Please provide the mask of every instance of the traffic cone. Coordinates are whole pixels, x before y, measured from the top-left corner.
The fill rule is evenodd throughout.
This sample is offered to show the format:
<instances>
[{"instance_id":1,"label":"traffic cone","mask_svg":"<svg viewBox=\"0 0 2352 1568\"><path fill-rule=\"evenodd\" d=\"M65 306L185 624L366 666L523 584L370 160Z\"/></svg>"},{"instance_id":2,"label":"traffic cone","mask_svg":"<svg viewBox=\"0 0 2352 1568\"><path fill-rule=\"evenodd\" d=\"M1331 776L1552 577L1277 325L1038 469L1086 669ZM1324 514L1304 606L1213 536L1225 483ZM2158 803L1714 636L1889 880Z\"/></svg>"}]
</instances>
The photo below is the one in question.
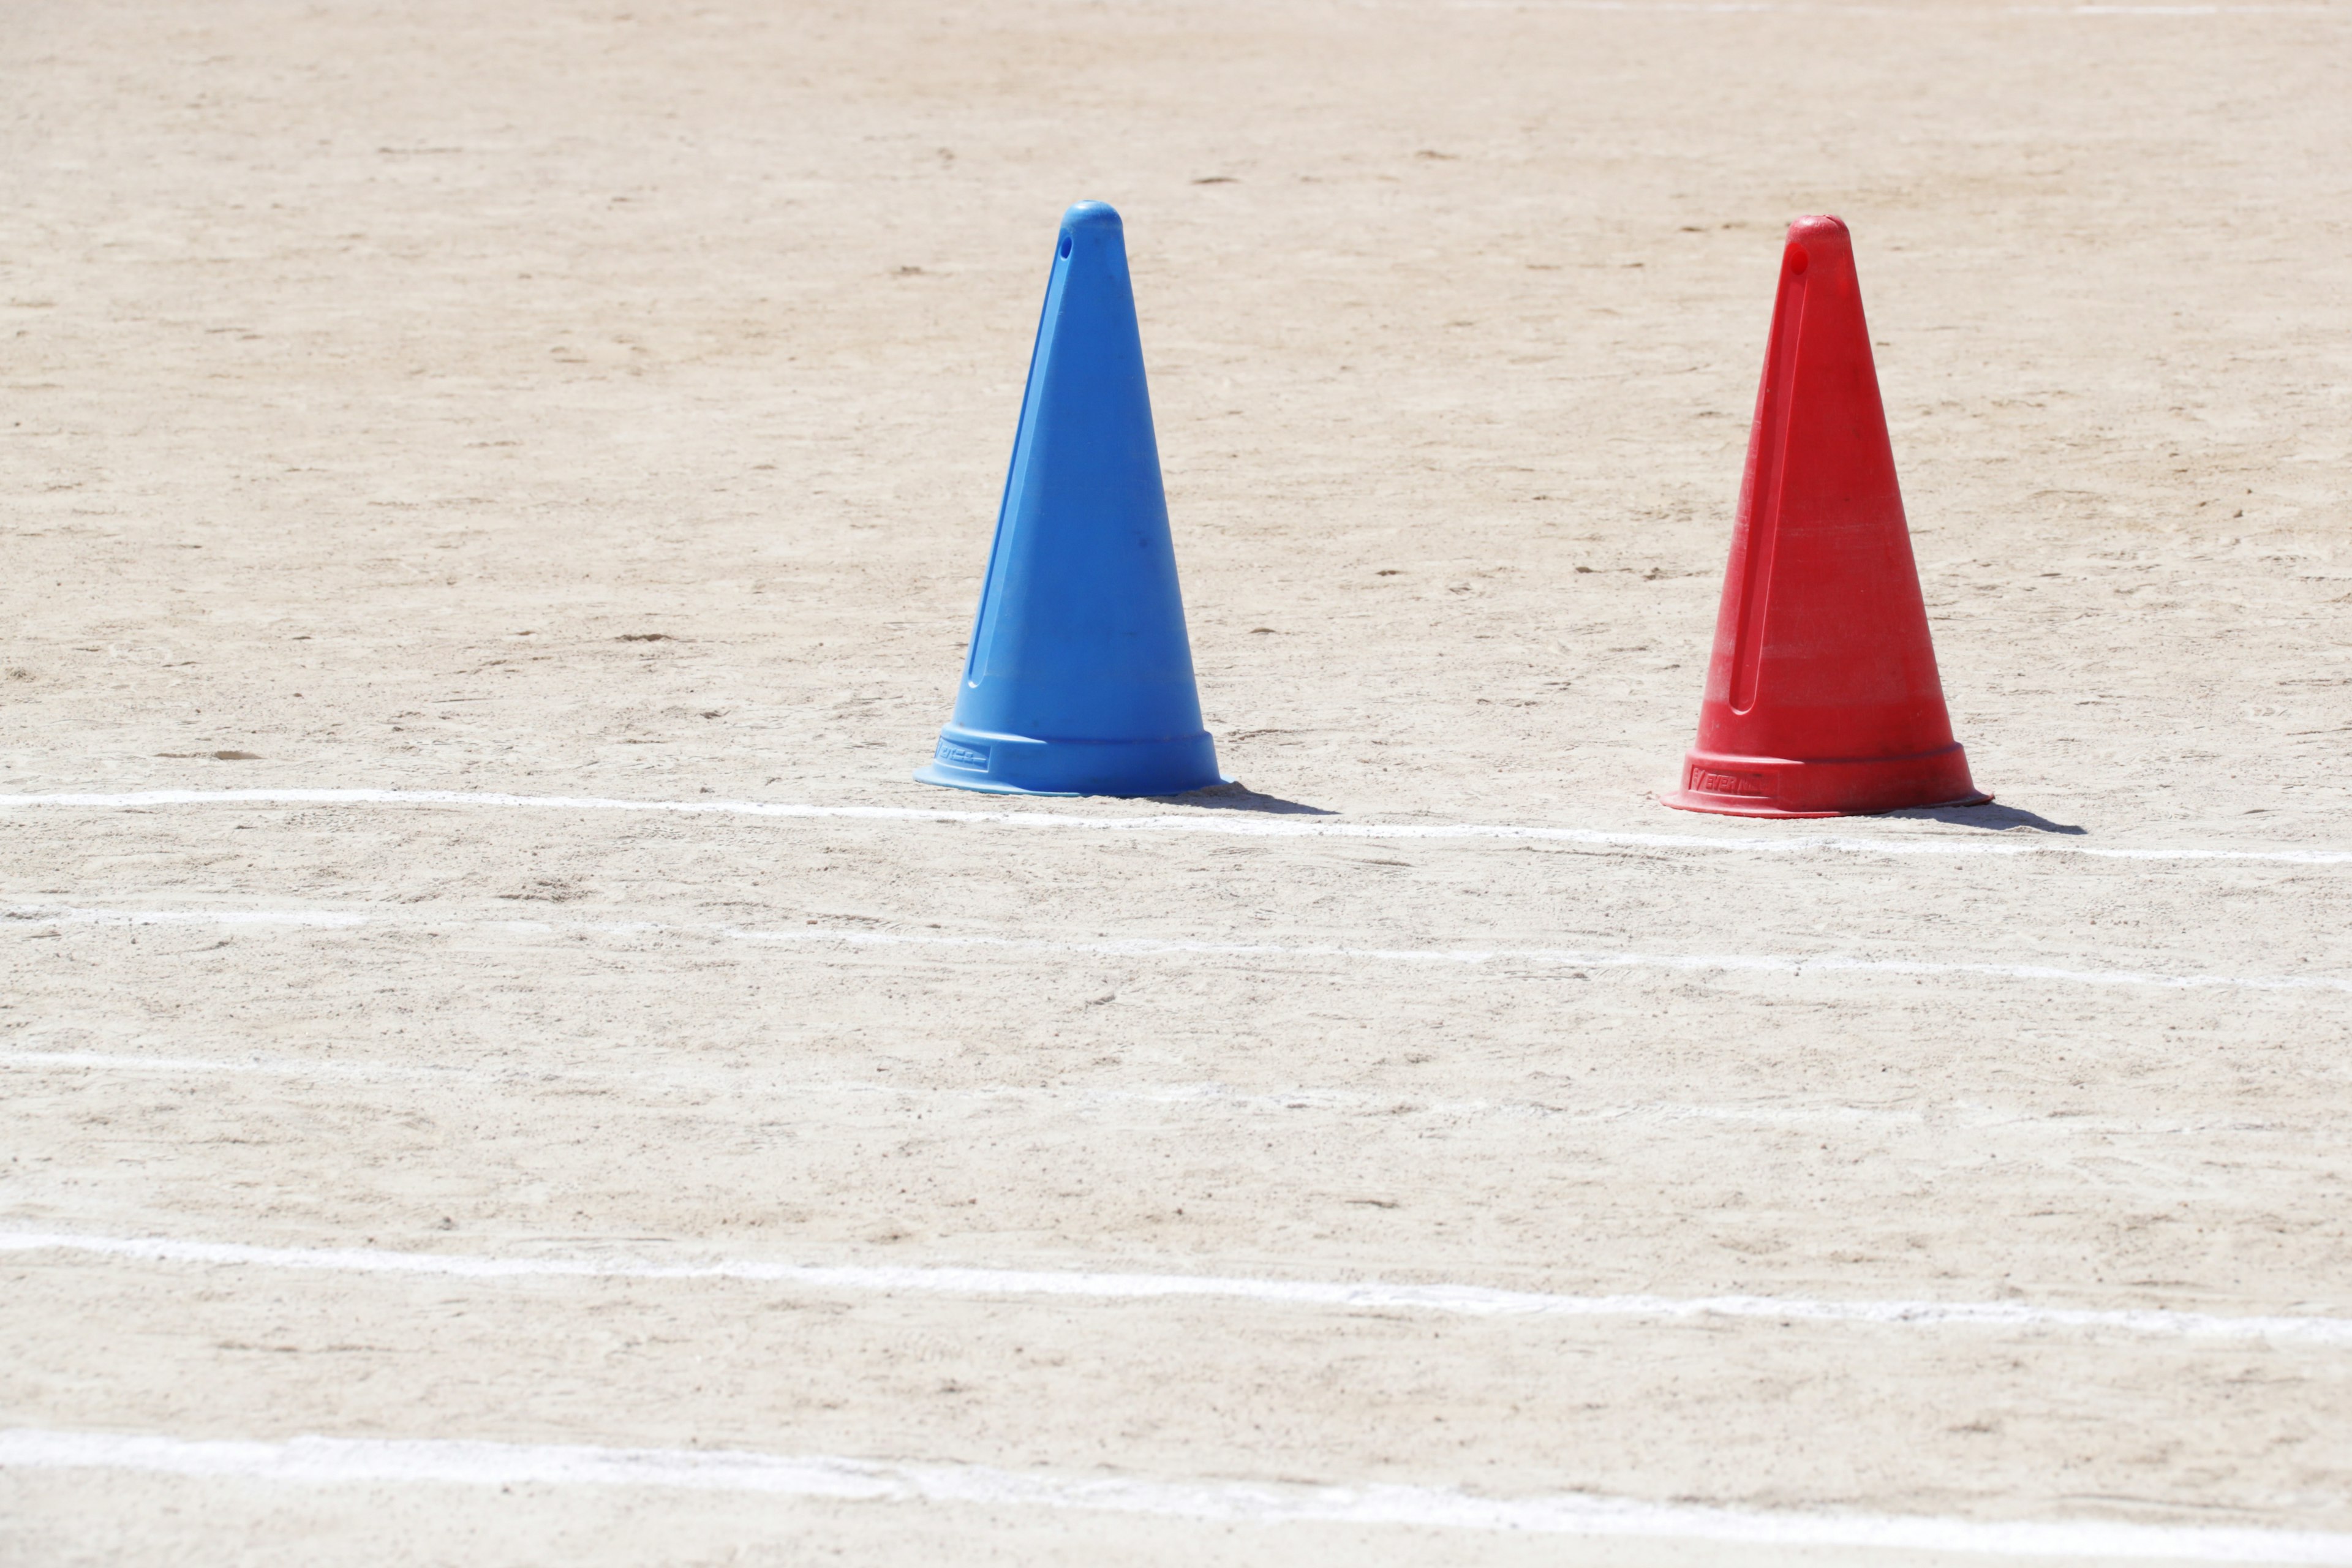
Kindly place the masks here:
<instances>
[{"instance_id":1,"label":"traffic cone","mask_svg":"<svg viewBox=\"0 0 2352 1568\"><path fill-rule=\"evenodd\" d=\"M1676 808L1755 817L1810 817L1984 803L1950 729L1913 558L1846 227L1837 217L1806 216L1790 225L1695 747L1686 754L1681 788L1664 799Z\"/></svg>"},{"instance_id":2,"label":"traffic cone","mask_svg":"<svg viewBox=\"0 0 2352 1568\"><path fill-rule=\"evenodd\" d=\"M1082 201L1064 214L990 561L953 713L916 781L987 792L1058 795L1176 794L1223 782L1200 715L1119 216L1108 205Z\"/></svg>"}]
</instances>

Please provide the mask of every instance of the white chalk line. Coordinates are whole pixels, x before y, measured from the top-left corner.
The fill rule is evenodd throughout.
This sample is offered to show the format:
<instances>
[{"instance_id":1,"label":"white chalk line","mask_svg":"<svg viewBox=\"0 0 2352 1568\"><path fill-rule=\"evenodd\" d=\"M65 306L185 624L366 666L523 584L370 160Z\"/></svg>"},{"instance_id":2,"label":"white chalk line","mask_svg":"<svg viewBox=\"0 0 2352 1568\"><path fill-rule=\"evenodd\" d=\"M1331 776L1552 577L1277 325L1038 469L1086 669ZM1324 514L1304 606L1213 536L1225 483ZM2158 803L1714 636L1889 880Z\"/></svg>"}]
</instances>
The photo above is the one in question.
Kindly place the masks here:
<instances>
[{"instance_id":1,"label":"white chalk line","mask_svg":"<svg viewBox=\"0 0 2352 1568\"><path fill-rule=\"evenodd\" d=\"M1858 854L2001 857L2056 855L2146 861L2264 862L2300 865L2352 865L2352 850L2272 848L2108 847L2048 840L1988 842L1935 837L1888 839L1822 834L1794 827L1772 837L1740 837L1495 824L1381 824L1213 811L1194 816L1092 816L1056 811L988 811L719 800L675 802L439 790L350 789L247 789L240 790L163 790L113 794L0 795L0 807L127 809L231 805L448 806L457 807L730 816L790 819L953 824L1118 832L1169 832L1270 838L1540 841L1615 847L1776 854L1830 852Z\"/></svg>"},{"instance_id":2,"label":"white chalk line","mask_svg":"<svg viewBox=\"0 0 2352 1568\"><path fill-rule=\"evenodd\" d=\"M1783 1127L1859 1126L1913 1132L1986 1131L2064 1138L2171 1138L2239 1134L2320 1137L2324 1127L2243 1120L2137 1121L2123 1118L2043 1114L1966 1101L1899 1109L1840 1104L1758 1105L1648 1100L1574 1108L1526 1100L1427 1100L1405 1090L1378 1093L1326 1086L1252 1089L1212 1079L1118 1087L1089 1084L942 1086L781 1078L770 1067L638 1065L612 1068L480 1064L426 1066L377 1060L193 1057L140 1053L22 1049L0 1052L0 1070L49 1068L174 1075L507 1084L604 1083L635 1091L677 1089L866 1101L1063 1109L1138 1106L1182 1112L1291 1116L1301 1111L1332 1111L1389 1121L1403 1118L1528 1120L1598 1126L1627 1121L1699 1121Z\"/></svg>"},{"instance_id":3,"label":"white chalk line","mask_svg":"<svg viewBox=\"0 0 2352 1568\"><path fill-rule=\"evenodd\" d=\"M1744 1295L1679 1298L1648 1294L1586 1295L1523 1291L1465 1285L1311 1280L1198 1275L1027 1270L980 1267L800 1265L753 1259L676 1263L617 1257L496 1257L366 1248L279 1247L161 1237L116 1237L70 1232L0 1229L0 1253L59 1252L159 1263L498 1280L538 1279L750 1282L846 1293L1133 1301L1189 1299L1359 1312L1424 1312L1478 1318L1602 1319L1671 1321L1719 1318L1915 1328L1977 1328L2026 1331L2082 1330L2144 1336L2352 1347L2352 1317L2223 1315L2158 1309L2077 1309L2014 1302L1815 1299Z\"/></svg>"},{"instance_id":4,"label":"white chalk line","mask_svg":"<svg viewBox=\"0 0 2352 1568\"><path fill-rule=\"evenodd\" d=\"M0 908L0 920L48 923L108 926L213 926L271 928L349 929L368 925L390 923L384 915L369 911L285 910L97 910L37 905L13 905ZM525 929L535 922L502 922ZM447 923L478 924L487 922L462 921Z\"/></svg>"},{"instance_id":5,"label":"white chalk line","mask_svg":"<svg viewBox=\"0 0 2352 1568\"><path fill-rule=\"evenodd\" d=\"M113 910L44 905L0 906L0 921L42 924L136 927L215 923L253 929L390 927L429 932L474 930L520 934L574 934L585 936L682 936L792 947L1022 952L1059 956L1366 962L1474 967L1520 964L1549 969L1745 973L1795 977L1838 973L1916 978L1975 978L2103 986L2352 993L2352 975L2244 975L2076 969L2048 965L1859 958L1847 955L1654 953L1552 948L1373 948L1326 943L1220 942L1156 938L1049 939L820 929L779 930L658 921L562 921L437 917L413 911L264 910Z\"/></svg>"},{"instance_id":6,"label":"white chalk line","mask_svg":"<svg viewBox=\"0 0 2352 1568\"><path fill-rule=\"evenodd\" d=\"M1898 7L1861 4L1808 4L1789 0L1453 0L1448 8L1468 10L1555 11L1579 13L1725 16L1740 15L1899 16L1916 22L1926 15L1919 6ZM2117 16L2188 18L2329 15L2331 6L2308 4L2082 4L2068 5L2011 5L1982 7L1979 14L2043 16ZM1959 10L1948 14L1969 18L1970 11Z\"/></svg>"},{"instance_id":7,"label":"white chalk line","mask_svg":"<svg viewBox=\"0 0 2352 1568\"><path fill-rule=\"evenodd\" d=\"M16 1428L0 1431L0 1469L111 1471L289 1484L662 1489L848 1502L960 1505L1012 1510L1064 1510L1245 1525L1311 1523L1970 1553L1996 1556L2293 1564L2340 1568L2352 1563L2352 1534L2213 1526L2150 1525L2103 1521L1990 1521L1937 1517L1742 1510L1579 1493L1507 1499L1442 1488L1386 1484L1359 1486L1150 1479L1097 1472L1075 1475L955 1463L923 1463L720 1449L637 1448L444 1439L355 1439L309 1436L286 1440L187 1439L157 1435Z\"/></svg>"},{"instance_id":8,"label":"white chalk line","mask_svg":"<svg viewBox=\"0 0 2352 1568\"><path fill-rule=\"evenodd\" d=\"M1696 15L1803 15L1898 16L1916 22L1923 19L1923 8L1850 4L1809 4L1773 0L1454 0L1448 8L1466 10L1551 11L1577 13ZM1984 7L1977 14L2057 17L2155 17L2191 19L2215 17L2329 15L2332 8L2323 5L2084 4L2070 5L2013 5ZM1958 10L1956 14L1966 20L1971 13Z\"/></svg>"},{"instance_id":9,"label":"white chalk line","mask_svg":"<svg viewBox=\"0 0 2352 1568\"><path fill-rule=\"evenodd\" d=\"M1650 1101L1574 1110L1528 1100L1426 1100L1403 1092L1378 1094L1316 1085L1254 1090L1210 1079L1123 1088L1093 1085L1028 1086L1000 1084L957 1087L780 1079L767 1068L716 1067L555 1068L471 1065L432 1067L370 1060L202 1058L117 1052L0 1050L0 1068L64 1068L176 1075L247 1075L295 1079L405 1079L453 1083L604 1082L631 1089L688 1089L703 1094L717 1087L758 1095L992 1106L1014 1103L1036 1107L1140 1106L1178 1110L1282 1115L1317 1110L1381 1117L1513 1118L1603 1123L1633 1119L1701 1120L1801 1126L1831 1122L1925 1126L1926 1112L1857 1107L1750 1107ZM2005 1126L2025 1119L2005 1112L1986 1116L1981 1126ZM2072 1132L2084 1119L2071 1118L2053 1123Z\"/></svg>"}]
</instances>

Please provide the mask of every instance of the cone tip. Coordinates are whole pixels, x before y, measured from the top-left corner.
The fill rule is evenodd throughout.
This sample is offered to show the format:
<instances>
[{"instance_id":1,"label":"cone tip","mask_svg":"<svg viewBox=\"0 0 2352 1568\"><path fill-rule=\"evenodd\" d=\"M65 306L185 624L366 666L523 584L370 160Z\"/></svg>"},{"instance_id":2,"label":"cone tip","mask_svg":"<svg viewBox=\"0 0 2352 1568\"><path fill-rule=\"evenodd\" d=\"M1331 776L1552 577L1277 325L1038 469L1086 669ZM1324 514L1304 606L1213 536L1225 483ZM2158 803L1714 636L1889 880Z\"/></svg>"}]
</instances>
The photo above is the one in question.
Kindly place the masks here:
<instances>
[{"instance_id":1,"label":"cone tip","mask_svg":"<svg viewBox=\"0 0 2352 1568\"><path fill-rule=\"evenodd\" d=\"M1117 229L1121 228L1121 219L1115 208L1106 203L1093 200L1082 200L1067 208L1062 218L1061 226L1066 232L1085 227L1106 227Z\"/></svg>"},{"instance_id":2,"label":"cone tip","mask_svg":"<svg viewBox=\"0 0 2352 1568\"><path fill-rule=\"evenodd\" d=\"M1841 271L1851 269L1853 250L1849 230L1841 219L1831 216L1811 215L1799 217L1789 227L1783 253L1783 275L1788 278L1802 274L1817 260Z\"/></svg>"}]
</instances>

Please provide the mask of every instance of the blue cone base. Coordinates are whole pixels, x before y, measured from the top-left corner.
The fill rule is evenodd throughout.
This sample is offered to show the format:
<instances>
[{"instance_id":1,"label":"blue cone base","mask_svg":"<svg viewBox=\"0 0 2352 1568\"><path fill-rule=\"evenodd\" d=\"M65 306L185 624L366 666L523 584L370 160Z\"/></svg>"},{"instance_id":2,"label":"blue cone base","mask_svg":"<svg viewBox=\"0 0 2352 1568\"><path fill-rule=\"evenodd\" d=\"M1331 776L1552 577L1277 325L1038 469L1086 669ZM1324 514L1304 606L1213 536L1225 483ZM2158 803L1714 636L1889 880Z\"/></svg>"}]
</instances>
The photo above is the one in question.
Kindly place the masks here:
<instances>
[{"instance_id":1,"label":"blue cone base","mask_svg":"<svg viewBox=\"0 0 2352 1568\"><path fill-rule=\"evenodd\" d=\"M965 731L950 725L942 731L933 762L913 773L917 782L988 793L1063 796L1140 796L1181 794L1228 782L1218 773L1213 739L1206 731L1172 739L1137 741L1051 741Z\"/></svg>"}]
</instances>

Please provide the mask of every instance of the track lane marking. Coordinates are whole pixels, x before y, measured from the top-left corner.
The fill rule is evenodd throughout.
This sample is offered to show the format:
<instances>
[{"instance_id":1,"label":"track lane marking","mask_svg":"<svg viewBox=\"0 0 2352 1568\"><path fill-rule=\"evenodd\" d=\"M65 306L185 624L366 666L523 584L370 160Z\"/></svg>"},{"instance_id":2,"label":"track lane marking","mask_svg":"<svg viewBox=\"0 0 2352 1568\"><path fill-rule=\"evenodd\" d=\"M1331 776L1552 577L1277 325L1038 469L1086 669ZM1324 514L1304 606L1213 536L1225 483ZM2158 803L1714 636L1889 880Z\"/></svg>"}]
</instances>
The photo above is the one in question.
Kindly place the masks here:
<instances>
[{"instance_id":1,"label":"track lane marking","mask_svg":"<svg viewBox=\"0 0 2352 1568\"><path fill-rule=\"evenodd\" d=\"M1920 8L1818 0L1814 4L1801 0L1448 0L1446 9L1464 11L1559 12L1623 15L1716 16L1758 15L1845 16L1898 16L1916 22L1924 16ZM2070 5L2007 5L1948 10L1943 16L1969 20L1993 16L2053 17L2144 17L2186 19L2327 16L2335 8L2318 4L2107 4L2091 3ZM1353 0L1360 8L1397 9L1378 0Z\"/></svg>"},{"instance_id":2,"label":"track lane marking","mask_svg":"<svg viewBox=\"0 0 2352 1568\"><path fill-rule=\"evenodd\" d=\"M1120 832L1176 832L1244 837L1559 842L1612 848L1681 849L1780 855L1813 852L1861 854L2005 857L2051 855L2143 861L2263 862L2315 866L2352 864L2352 850L2275 848L2115 847L2053 842L1983 842L1927 837L1896 840L1794 831L1770 837L1738 837L1500 824L1380 824L1215 812L1193 816L1099 817L1054 811L988 811L720 800L680 802L463 791L365 789L247 789L239 790L162 790L110 794L0 795L0 808L142 809L232 805L446 806L481 808L732 816L789 819L955 824Z\"/></svg>"},{"instance_id":3,"label":"track lane marking","mask_svg":"<svg viewBox=\"0 0 2352 1568\"><path fill-rule=\"evenodd\" d=\"M75 1232L0 1228L0 1254L53 1252L154 1263L495 1280L551 1279L762 1283L856 1294L913 1294L961 1298L1030 1298L1108 1301L1205 1300L1356 1312L1410 1311L1478 1318L1623 1319L1661 1322L1720 1318L1888 1327L2106 1331L2147 1337L2296 1343L2331 1349L2352 1348L2352 1317L2239 1316L2156 1309L2094 1309L2041 1306L2022 1302L1816 1299L1739 1294L1683 1298L1647 1294L1591 1295L1511 1290L1480 1286L940 1266L802 1265L748 1258L673 1263L623 1257L499 1257L373 1248L281 1247L177 1238L110 1237Z\"/></svg>"},{"instance_id":4,"label":"track lane marking","mask_svg":"<svg viewBox=\"0 0 2352 1568\"><path fill-rule=\"evenodd\" d=\"M658 1489L858 1502L964 1505L1005 1510L1066 1510L1244 1525L1313 1523L1966 1553L1991 1556L2288 1564L2338 1568L2352 1564L2352 1534L2206 1525L2152 1525L2105 1521L1987 1521L1917 1516L1745 1510L1580 1493L1500 1499L1452 1489L1393 1484L1335 1485L1161 1479L1093 1472L1076 1475L957 1463L924 1463L721 1449L638 1448L425 1438L359 1439L308 1436L285 1440L186 1439L160 1435L18 1428L0 1431L0 1469L110 1471L289 1484Z\"/></svg>"},{"instance_id":5,"label":"track lane marking","mask_svg":"<svg viewBox=\"0 0 2352 1568\"><path fill-rule=\"evenodd\" d=\"M1568 970L1615 969L1762 973L1792 977L1827 973L1924 978L1977 978L2105 986L2352 993L2352 975L2244 975L2079 969L2051 965L1861 958L1840 954L1653 953L1554 948L1376 948L1322 943L1222 942L1152 938L1058 939L856 931L750 929L729 925L651 921L563 921L444 917L405 911L267 910L113 910L47 905L0 906L0 921L121 927L223 924L250 928L399 929L433 932L469 929L522 934L651 935L685 936L793 947L905 948L1122 958L1175 957L1356 961L1472 967L1512 963Z\"/></svg>"},{"instance_id":6,"label":"track lane marking","mask_svg":"<svg viewBox=\"0 0 2352 1568\"><path fill-rule=\"evenodd\" d=\"M2158 1121L2044 1112L1959 1100L1892 1109L1885 1105L1706 1103L1649 1100L1576 1107L1530 1100L1441 1100L1420 1096L1408 1088L1377 1093L1330 1086L1247 1087L1212 1079L1118 1086L1078 1083L950 1086L781 1078L772 1068L719 1064L677 1064L607 1068L503 1064L419 1065L369 1059L191 1057L116 1052L19 1049L0 1051L0 1071L55 1068L167 1075L408 1080L446 1084L609 1083L637 1090L726 1088L740 1093L994 1106L1007 1101L1081 1111L1113 1105L1288 1117L1301 1111L1333 1111L1392 1121L1401 1116L1512 1119L1601 1125L1631 1121L1694 1121L1784 1127L1866 1127L1926 1134L1974 1131L2070 1138L2173 1138L2245 1134L2317 1139L2328 1135L2326 1119L2304 1125L2273 1121L2175 1119Z\"/></svg>"}]
</instances>

